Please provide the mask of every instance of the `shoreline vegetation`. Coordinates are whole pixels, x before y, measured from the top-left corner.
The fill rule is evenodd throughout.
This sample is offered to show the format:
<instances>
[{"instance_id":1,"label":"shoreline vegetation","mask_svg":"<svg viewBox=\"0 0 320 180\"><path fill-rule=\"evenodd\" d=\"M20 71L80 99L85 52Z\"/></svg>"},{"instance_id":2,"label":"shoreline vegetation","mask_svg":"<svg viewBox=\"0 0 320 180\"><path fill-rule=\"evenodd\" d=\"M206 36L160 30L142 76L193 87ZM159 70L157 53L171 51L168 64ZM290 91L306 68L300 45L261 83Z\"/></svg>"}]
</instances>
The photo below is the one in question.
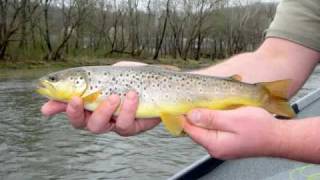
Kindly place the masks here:
<instances>
[{"instance_id":1,"label":"shoreline vegetation","mask_svg":"<svg viewBox=\"0 0 320 180\"><path fill-rule=\"evenodd\" d=\"M73 67L84 66L107 65L111 65L118 62L123 61L142 62L142 63L159 65L159 64L175 66L184 69L195 69L204 67L212 65L220 62L223 60L217 60L205 59L195 60L189 59L185 60L181 59L161 58L159 60L136 58L94 58L96 59L88 58L78 58L76 59L72 59L56 61L34 60L28 60L6 61L0 61L0 70L15 70L20 69L24 70L31 69L29 70L36 69L45 69L50 68L57 69L61 69Z\"/></svg>"},{"instance_id":2,"label":"shoreline vegetation","mask_svg":"<svg viewBox=\"0 0 320 180\"><path fill-rule=\"evenodd\" d=\"M114 1L108 0L30 0L10 1L0 0L0 69L32 69L61 68L88 65L109 65L119 61L137 61L152 64L162 64L178 66L183 69L192 69L207 66L217 62L217 59L223 59L242 52L255 50L264 38L264 31L272 21L277 3L258 0L245 2L241 0L203 0L199 1L187 0L118 0Z\"/></svg>"},{"instance_id":3,"label":"shoreline vegetation","mask_svg":"<svg viewBox=\"0 0 320 180\"><path fill-rule=\"evenodd\" d=\"M96 58L95 59L89 58L81 58L56 61L32 60L0 61L0 79L19 79L23 78L30 79L36 79L45 74L55 71L74 67L83 66L107 65L111 65L117 62L124 61L128 61L139 62L156 65L168 65L175 66L181 69L194 69L203 68L223 61L219 60L212 61L211 59L189 60L165 58L160 58L156 61L151 59L131 58L126 58Z\"/></svg>"}]
</instances>

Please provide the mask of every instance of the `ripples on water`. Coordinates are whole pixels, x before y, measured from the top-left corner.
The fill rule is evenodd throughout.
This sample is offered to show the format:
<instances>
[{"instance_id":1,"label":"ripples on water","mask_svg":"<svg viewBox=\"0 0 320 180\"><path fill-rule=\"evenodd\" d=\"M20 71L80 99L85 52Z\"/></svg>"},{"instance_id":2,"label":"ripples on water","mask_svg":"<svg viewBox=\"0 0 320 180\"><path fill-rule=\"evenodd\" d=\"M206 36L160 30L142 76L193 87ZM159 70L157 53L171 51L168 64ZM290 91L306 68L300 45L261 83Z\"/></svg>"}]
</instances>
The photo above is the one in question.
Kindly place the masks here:
<instances>
[{"instance_id":1,"label":"ripples on water","mask_svg":"<svg viewBox=\"0 0 320 180\"><path fill-rule=\"evenodd\" d=\"M134 137L124 138L112 133L101 135L93 135L84 131L73 129L67 121L64 115L60 114L50 119L46 119L42 117L39 111L40 106L45 100L40 97L35 95L32 90L31 79L0 79L0 179L140 179L165 179L173 174L177 171L196 160L205 154L205 151L186 137L182 138L173 138L160 126L152 130ZM300 97L317 88L320 81L320 67L318 67L308 82L295 98Z\"/></svg>"}]
</instances>

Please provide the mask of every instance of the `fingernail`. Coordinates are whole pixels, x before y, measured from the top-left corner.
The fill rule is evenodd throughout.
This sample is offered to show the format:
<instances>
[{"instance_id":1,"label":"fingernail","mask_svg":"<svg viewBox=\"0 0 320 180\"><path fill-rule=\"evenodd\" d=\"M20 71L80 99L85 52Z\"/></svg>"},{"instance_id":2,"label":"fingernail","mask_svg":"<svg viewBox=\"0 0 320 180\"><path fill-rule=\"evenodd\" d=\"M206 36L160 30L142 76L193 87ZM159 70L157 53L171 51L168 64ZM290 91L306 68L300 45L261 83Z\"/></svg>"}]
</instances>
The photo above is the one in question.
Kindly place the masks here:
<instances>
[{"instance_id":1,"label":"fingernail","mask_svg":"<svg viewBox=\"0 0 320 180\"><path fill-rule=\"evenodd\" d=\"M111 105L117 104L118 102L118 96L116 95L113 95L109 96L108 100Z\"/></svg>"},{"instance_id":2,"label":"fingernail","mask_svg":"<svg viewBox=\"0 0 320 180\"><path fill-rule=\"evenodd\" d=\"M194 124L200 124L201 118L201 113L198 111L192 111L194 112L190 112L192 113L190 114L188 119Z\"/></svg>"},{"instance_id":3,"label":"fingernail","mask_svg":"<svg viewBox=\"0 0 320 180\"><path fill-rule=\"evenodd\" d=\"M132 91L129 91L126 96L127 98L127 99L131 100L135 100L136 98L136 93Z\"/></svg>"}]
</instances>

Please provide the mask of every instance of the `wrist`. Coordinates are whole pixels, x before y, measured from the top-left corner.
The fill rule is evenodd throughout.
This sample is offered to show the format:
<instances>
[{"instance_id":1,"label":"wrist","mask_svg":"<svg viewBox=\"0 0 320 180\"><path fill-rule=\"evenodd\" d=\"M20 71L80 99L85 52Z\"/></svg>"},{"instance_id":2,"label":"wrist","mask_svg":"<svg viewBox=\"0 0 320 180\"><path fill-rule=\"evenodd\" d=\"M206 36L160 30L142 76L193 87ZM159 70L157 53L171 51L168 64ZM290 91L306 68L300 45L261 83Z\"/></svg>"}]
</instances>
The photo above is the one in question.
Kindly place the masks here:
<instances>
[{"instance_id":1,"label":"wrist","mask_svg":"<svg viewBox=\"0 0 320 180\"><path fill-rule=\"evenodd\" d=\"M278 157L283 157L287 158L290 153L291 145L292 133L291 134L290 122L283 120L277 120L274 122L273 131L273 135L271 140L272 144L270 147L269 156Z\"/></svg>"}]
</instances>

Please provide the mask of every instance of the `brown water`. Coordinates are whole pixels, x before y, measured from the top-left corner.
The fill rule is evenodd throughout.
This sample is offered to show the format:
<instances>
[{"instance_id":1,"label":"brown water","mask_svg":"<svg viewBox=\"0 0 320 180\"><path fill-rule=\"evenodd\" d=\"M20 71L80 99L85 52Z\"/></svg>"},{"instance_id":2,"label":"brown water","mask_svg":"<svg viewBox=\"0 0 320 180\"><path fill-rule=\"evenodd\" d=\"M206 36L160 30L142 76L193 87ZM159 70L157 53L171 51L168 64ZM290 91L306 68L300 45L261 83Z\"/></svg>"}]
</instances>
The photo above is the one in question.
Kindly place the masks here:
<instances>
[{"instance_id":1,"label":"brown water","mask_svg":"<svg viewBox=\"0 0 320 180\"><path fill-rule=\"evenodd\" d=\"M68 122L63 114L58 115L50 119L46 119L41 116L39 108L46 100L34 94L31 81L45 72L43 71L33 71L31 72L4 72L0 73L0 165L0 179L138 179L165 179L192 162L198 159L206 153L201 147L193 143L188 137L178 138L173 138L160 126L152 130L134 137L123 138L113 133L100 135L93 135L84 131L73 129ZM294 99L296 99L319 87L320 77L320 67L318 67L302 90L298 94Z\"/></svg>"}]
</instances>

